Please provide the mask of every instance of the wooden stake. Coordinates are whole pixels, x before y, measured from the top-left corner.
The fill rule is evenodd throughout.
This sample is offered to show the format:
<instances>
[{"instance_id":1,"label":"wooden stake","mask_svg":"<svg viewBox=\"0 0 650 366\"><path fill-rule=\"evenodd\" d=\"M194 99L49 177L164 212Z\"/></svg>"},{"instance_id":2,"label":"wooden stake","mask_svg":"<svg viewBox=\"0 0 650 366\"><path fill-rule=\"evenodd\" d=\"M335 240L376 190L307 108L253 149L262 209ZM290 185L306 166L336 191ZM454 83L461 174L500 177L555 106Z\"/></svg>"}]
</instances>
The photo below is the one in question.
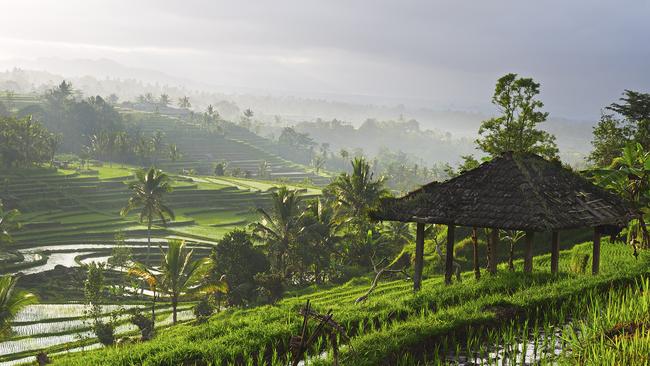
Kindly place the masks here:
<instances>
[{"instance_id":1,"label":"wooden stake","mask_svg":"<svg viewBox=\"0 0 650 366\"><path fill-rule=\"evenodd\" d=\"M552 232L551 255L551 270L552 274L556 274L558 273L559 261L559 232L555 231Z\"/></svg>"},{"instance_id":2,"label":"wooden stake","mask_svg":"<svg viewBox=\"0 0 650 366\"><path fill-rule=\"evenodd\" d=\"M474 269L475 277L476 280L480 280L480 274L481 276L479 263L478 246L478 240L477 229L475 226L472 230L473 253L473 265Z\"/></svg>"},{"instance_id":3,"label":"wooden stake","mask_svg":"<svg viewBox=\"0 0 650 366\"><path fill-rule=\"evenodd\" d=\"M495 228L491 230L490 239L488 245L490 245L490 252L489 265L488 269L491 274L496 274L497 268L497 248L499 240L499 230Z\"/></svg>"},{"instance_id":4,"label":"wooden stake","mask_svg":"<svg viewBox=\"0 0 650 366\"><path fill-rule=\"evenodd\" d=\"M416 292L420 290L421 286L423 266L424 239L424 230L425 228L423 223L417 223L416 234L415 262L414 269L414 291Z\"/></svg>"},{"instance_id":5,"label":"wooden stake","mask_svg":"<svg viewBox=\"0 0 650 366\"><path fill-rule=\"evenodd\" d=\"M532 273L533 263L533 251L534 235L535 233L531 231L527 231L525 238L526 245L525 249L524 268L524 272L528 273Z\"/></svg>"},{"instance_id":6,"label":"wooden stake","mask_svg":"<svg viewBox=\"0 0 650 366\"><path fill-rule=\"evenodd\" d=\"M593 246L592 269L592 274L596 276L599 272L600 253L601 235L597 227L595 228L594 229L593 242Z\"/></svg>"},{"instance_id":7,"label":"wooden stake","mask_svg":"<svg viewBox=\"0 0 650 366\"><path fill-rule=\"evenodd\" d=\"M451 282L453 271L453 259L454 255L453 251L455 238L454 239L455 233L455 229L454 225L448 225L447 234L446 258L445 267L445 284L447 285L451 284Z\"/></svg>"}]
</instances>

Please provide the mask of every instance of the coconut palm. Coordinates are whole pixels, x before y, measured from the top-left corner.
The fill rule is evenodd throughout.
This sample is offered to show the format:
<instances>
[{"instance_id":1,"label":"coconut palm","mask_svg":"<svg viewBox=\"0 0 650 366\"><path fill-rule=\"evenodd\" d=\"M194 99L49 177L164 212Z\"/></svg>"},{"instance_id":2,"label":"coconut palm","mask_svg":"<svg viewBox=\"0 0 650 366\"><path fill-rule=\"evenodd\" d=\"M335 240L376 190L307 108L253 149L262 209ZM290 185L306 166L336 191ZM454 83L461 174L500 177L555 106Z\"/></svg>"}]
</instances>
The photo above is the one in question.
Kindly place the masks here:
<instances>
[{"instance_id":1,"label":"coconut palm","mask_svg":"<svg viewBox=\"0 0 650 366\"><path fill-rule=\"evenodd\" d=\"M165 226L168 219L174 220L175 216L171 208L164 204L163 198L165 194L171 192L172 188L169 182L169 177L160 170L151 167L148 171L140 170L136 173L137 180L129 185L133 193L126 206L121 210L120 214L125 217L132 209L140 208L139 221L142 223L146 221L147 225L147 253L146 260L149 260L151 241L151 229L154 219L159 218Z\"/></svg>"},{"instance_id":2,"label":"coconut palm","mask_svg":"<svg viewBox=\"0 0 650 366\"><path fill-rule=\"evenodd\" d=\"M14 209L5 211L4 209L2 200L0 200L0 249L5 245L13 242L10 232L19 228L20 228L20 224L17 222L17 218L20 214L18 210Z\"/></svg>"},{"instance_id":3,"label":"coconut palm","mask_svg":"<svg viewBox=\"0 0 650 366\"><path fill-rule=\"evenodd\" d=\"M22 291L23 292L16 291L15 287L17 282L17 278L10 276L2 276L0 279L0 339L2 339L9 334L11 330L10 325L11 320L15 317L18 312L26 306L34 303L37 301L36 296L30 293Z\"/></svg>"},{"instance_id":4,"label":"coconut palm","mask_svg":"<svg viewBox=\"0 0 650 366\"><path fill-rule=\"evenodd\" d=\"M354 221L365 221L368 211L376 205L380 198L388 194L388 192L384 187L384 179L382 178L375 180L369 164L363 157L352 160L352 174L343 173L336 178L332 183L330 188L336 199L340 208L341 213Z\"/></svg>"},{"instance_id":5,"label":"coconut palm","mask_svg":"<svg viewBox=\"0 0 650 366\"><path fill-rule=\"evenodd\" d=\"M212 264L211 259L206 257L193 262L191 260L193 250L186 250L186 245L184 241L180 240L170 240L168 244L168 248L166 252L162 252L163 258L160 268L160 282L162 290L167 293L171 300L173 315L173 323L177 323L177 307L180 296L185 293L198 290L201 283L207 274Z\"/></svg>"},{"instance_id":6,"label":"coconut palm","mask_svg":"<svg viewBox=\"0 0 650 366\"><path fill-rule=\"evenodd\" d=\"M268 252L273 259L272 264L273 270L284 277L286 276L289 253L291 244L295 242L296 237L301 230L300 209L301 198L297 191L288 190L285 186L272 193L272 210L270 211L263 209L258 210L262 216L262 220L252 225L253 233L255 238L266 243Z\"/></svg>"}]
</instances>

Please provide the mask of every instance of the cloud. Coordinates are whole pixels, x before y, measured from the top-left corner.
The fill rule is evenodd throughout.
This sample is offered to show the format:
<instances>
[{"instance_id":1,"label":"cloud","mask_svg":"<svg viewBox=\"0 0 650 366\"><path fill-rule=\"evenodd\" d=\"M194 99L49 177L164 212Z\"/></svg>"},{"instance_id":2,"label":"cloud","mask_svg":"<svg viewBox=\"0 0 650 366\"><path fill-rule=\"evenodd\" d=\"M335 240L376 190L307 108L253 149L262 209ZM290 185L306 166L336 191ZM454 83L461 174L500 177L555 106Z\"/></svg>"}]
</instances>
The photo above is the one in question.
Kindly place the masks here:
<instances>
[{"instance_id":1,"label":"cloud","mask_svg":"<svg viewBox=\"0 0 650 366\"><path fill-rule=\"evenodd\" d=\"M64 2L24 0L6 3L0 17L0 31L3 54L15 57L64 57L109 58L131 66L151 68L204 81L273 90L313 91L403 97L442 106L491 108L489 101L494 81L505 72L517 72L541 81L547 109L555 114L593 118L597 116L601 107L616 99L624 88L643 89L650 85L648 66L650 47L645 47L650 29L650 2L638 0L620 2L585 0L566 1L554 0L539 2L500 0L474 2L413 0L341 0L321 1L287 0L241 2L188 0L92 1L71 0Z\"/></svg>"}]
</instances>

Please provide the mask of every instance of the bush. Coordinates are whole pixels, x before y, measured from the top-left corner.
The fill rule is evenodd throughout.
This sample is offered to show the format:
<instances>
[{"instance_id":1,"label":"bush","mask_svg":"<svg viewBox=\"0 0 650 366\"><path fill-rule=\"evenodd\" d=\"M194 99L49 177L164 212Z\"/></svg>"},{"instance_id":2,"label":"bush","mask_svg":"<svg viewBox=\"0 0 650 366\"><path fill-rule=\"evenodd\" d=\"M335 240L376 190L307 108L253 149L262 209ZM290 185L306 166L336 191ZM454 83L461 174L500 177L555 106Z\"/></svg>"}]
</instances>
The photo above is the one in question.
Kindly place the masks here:
<instances>
[{"instance_id":1,"label":"bush","mask_svg":"<svg viewBox=\"0 0 650 366\"><path fill-rule=\"evenodd\" d=\"M131 323L137 326L140 331L142 340L148 340L153 338L154 329L153 328L154 324L151 318L142 314L138 309L131 317L130 320Z\"/></svg>"},{"instance_id":2,"label":"bush","mask_svg":"<svg viewBox=\"0 0 650 366\"><path fill-rule=\"evenodd\" d=\"M210 303L207 297L204 298L198 303L194 306L193 311L195 316L198 323L203 323L207 321L209 317L213 314L214 310L213 306Z\"/></svg>"},{"instance_id":3,"label":"bush","mask_svg":"<svg viewBox=\"0 0 650 366\"><path fill-rule=\"evenodd\" d=\"M590 258L589 254L581 253L573 251L570 262L570 268L571 272L579 274L585 274L586 270Z\"/></svg>"},{"instance_id":4,"label":"bush","mask_svg":"<svg viewBox=\"0 0 650 366\"><path fill-rule=\"evenodd\" d=\"M115 329L113 323L105 323L101 321L96 321L94 325L93 329L100 343L105 346L109 346L114 344L115 340Z\"/></svg>"}]
</instances>

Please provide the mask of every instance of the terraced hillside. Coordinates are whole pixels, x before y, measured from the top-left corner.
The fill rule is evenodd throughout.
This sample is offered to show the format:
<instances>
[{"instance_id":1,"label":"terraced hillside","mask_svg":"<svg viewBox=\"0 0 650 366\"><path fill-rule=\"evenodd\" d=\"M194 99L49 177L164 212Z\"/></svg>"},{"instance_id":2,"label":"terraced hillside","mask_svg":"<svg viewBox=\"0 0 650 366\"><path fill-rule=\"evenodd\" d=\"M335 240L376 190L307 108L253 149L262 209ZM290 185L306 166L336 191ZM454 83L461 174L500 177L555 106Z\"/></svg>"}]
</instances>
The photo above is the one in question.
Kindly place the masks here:
<instances>
[{"instance_id":1,"label":"terraced hillside","mask_svg":"<svg viewBox=\"0 0 650 366\"><path fill-rule=\"evenodd\" d=\"M130 365L134 364L157 365L187 364L208 365L285 365L290 336L298 334L302 321L297 311L309 298L315 310L322 312L331 309L335 319L344 327L350 340L340 336L342 365L395 365L438 364L442 361L457 363L461 352L479 352L482 357L499 348L499 343L465 344L467 329L483 329L488 333L509 321L529 317L553 309L567 318L580 316L575 305L599 297L611 287L624 286L649 275L650 256L644 251L636 260L629 246L604 242L601 273L596 276L572 272L572 258L590 253L591 243L580 244L571 250L560 252L560 275L551 275L549 269L550 255L534 257L536 271L532 274L521 273L522 261L516 262L517 272L510 272L503 266L497 275L475 280L471 272L463 273L463 282L444 287L441 275L424 280L422 292L413 294L411 281L395 280L381 283L367 301L356 304L355 300L367 291L370 280L357 279L343 286L284 299L275 305L243 310L229 310L213 316L208 324L178 326L163 332L152 341L103 349L83 354L72 354L55 358L55 365ZM310 350L311 364L332 364L331 354L323 341ZM544 352L553 353L553 349L539 348Z\"/></svg>"},{"instance_id":2,"label":"terraced hillside","mask_svg":"<svg viewBox=\"0 0 650 366\"><path fill-rule=\"evenodd\" d=\"M0 273L23 271L33 272L59 264L74 263L74 253L85 250L106 255L106 251L96 246L112 243L116 232L123 232L126 238L136 244L142 244L147 228L139 223L135 212L126 217L121 217L118 212L126 203L130 194L127 183L132 178L133 172L132 168L95 167L93 171L80 173L72 170L34 169L3 173L0 189L0 196L9 207L16 207L22 212L21 219L24 223L22 230L13 234L15 241L11 248L14 254L2 257ZM165 227L157 223L153 229L153 237L158 238L179 237L198 242L210 244L232 229L249 223L257 217L256 209L267 206L270 190L275 188L274 184L233 178L187 177L172 175L174 190L167 198L168 205L176 212L176 219ZM67 256L55 255L54 250L72 244L76 245ZM318 190L304 190L305 194L317 194ZM81 244L95 247L80 248Z\"/></svg>"},{"instance_id":3,"label":"terraced hillside","mask_svg":"<svg viewBox=\"0 0 650 366\"><path fill-rule=\"evenodd\" d=\"M225 162L229 170L237 169L259 179L260 166L263 162L267 162L269 178L276 180L283 180L289 182L301 182L307 180L316 185L326 185L330 180L328 176L315 174L311 168L283 159L275 153L277 149L273 142L257 135L245 129L229 123L223 123L220 132L211 132L200 126L199 122L191 122L175 117L149 113L129 111L121 111L125 114L129 115L139 129L149 135L161 130L165 135L165 143L175 143L183 155L178 161L172 161L166 156L158 159L157 164L166 170L173 172L192 169L201 174L213 174L216 163Z\"/></svg>"}]
</instances>

